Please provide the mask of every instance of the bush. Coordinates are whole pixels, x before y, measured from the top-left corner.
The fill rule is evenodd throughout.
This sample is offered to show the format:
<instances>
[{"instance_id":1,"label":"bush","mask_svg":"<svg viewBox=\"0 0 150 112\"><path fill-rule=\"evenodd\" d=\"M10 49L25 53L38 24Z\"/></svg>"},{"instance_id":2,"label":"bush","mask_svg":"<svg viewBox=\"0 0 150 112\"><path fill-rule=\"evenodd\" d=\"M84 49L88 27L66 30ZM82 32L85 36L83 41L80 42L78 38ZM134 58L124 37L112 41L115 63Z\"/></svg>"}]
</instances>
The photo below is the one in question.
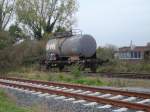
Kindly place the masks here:
<instances>
[{"instance_id":1,"label":"bush","mask_svg":"<svg viewBox=\"0 0 150 112\"><path fill-rule=\"evenodd\" d=\"M71 72L71 74L75 77L73 78L77 78L81 77L81 72L78 65L74 65L73 67L72 65Z\"/></svg>"},{"instance_id":2,"label":"bush","mask_svg":"<svg viewBox=\"0 0 150 112\"><path fill-rule=\"evenodd\" d=\"M30 65L39 61L37 60L44 54L45 50L45 42L43 41L26 41L18 45L14 45L10 47L8 47L0 51L0 68L4 69L8 69L17 67Z\"/></svg>"},{"instance_id":3,"label":"bush","mask_svg":"<svg viewBox=\"0 0 150 112\"><path fill-rule=\"evenodd\" d=\"M0 31L0 50L1 50L13 44L13 37L12 39L8 32L2 31L4 32Z\"/></svg>"},{"instance_id":4,"label":"bush","mask_svg":"<svg viewBox=\"0 0 150 112\"><path fill-rule=\"evenodd\" d=\"M146 63L148 64L144 64L141 68L143 72L150 72L150 63Z\"/></svg>"},{"instance_id":5,"label":"bush","mask_svg":"<svg viewBox=\"0 0 150 112\"><path fill-rule=\"evenodd\" d=\"M150 64L148 63L143 62L134 64L129 62L125 62L117 61L118 60L114 61L113 63L113 61L110 63L104 66L100 66L98 69L98 72L142 72L145 73L143 72L149 73L150 71Z\"/></svg>"}]
</instances>

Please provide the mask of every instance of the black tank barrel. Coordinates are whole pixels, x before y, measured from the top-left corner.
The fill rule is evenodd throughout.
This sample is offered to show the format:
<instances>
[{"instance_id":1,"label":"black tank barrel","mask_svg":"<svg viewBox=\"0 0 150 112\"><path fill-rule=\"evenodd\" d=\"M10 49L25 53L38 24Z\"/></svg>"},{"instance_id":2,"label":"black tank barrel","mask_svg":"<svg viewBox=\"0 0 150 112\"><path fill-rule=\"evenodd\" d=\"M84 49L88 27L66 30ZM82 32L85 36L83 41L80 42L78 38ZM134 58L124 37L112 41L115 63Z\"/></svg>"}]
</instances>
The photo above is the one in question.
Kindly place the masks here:
<instances>
[{"instance_id":1,"label":"black tank barrel","mask_svg":"<svg viewBox=\"0 0 150 112\"><path fill-rule=\"evenodd\" d=\"M90 57L94 55L96 51L97 45L95 39L90 35L77 35L67 38L57 38L49 40L46 46L46 48L47 52L52 53L54 53L60 56L79 56Z\"/></svg>"}]
</instances>

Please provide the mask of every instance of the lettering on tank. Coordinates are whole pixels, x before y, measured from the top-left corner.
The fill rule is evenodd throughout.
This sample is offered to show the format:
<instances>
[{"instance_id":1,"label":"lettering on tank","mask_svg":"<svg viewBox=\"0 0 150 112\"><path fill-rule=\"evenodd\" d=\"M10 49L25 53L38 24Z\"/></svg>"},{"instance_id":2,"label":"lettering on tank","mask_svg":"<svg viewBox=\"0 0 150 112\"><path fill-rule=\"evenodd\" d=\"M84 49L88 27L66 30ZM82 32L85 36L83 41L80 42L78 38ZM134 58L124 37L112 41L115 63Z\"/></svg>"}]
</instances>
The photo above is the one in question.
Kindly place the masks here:
<instances>
[{"instance_id":1,"label":"lettering on tank","mask_svg":"<svg viewBox=\"0 0 150 112\"><path fill-rule=\"evenodd\" d=\"M46 48L48 50L55 50L56 49L56 45L54 44L48 44Z\"/></svg>"}]
</instances>

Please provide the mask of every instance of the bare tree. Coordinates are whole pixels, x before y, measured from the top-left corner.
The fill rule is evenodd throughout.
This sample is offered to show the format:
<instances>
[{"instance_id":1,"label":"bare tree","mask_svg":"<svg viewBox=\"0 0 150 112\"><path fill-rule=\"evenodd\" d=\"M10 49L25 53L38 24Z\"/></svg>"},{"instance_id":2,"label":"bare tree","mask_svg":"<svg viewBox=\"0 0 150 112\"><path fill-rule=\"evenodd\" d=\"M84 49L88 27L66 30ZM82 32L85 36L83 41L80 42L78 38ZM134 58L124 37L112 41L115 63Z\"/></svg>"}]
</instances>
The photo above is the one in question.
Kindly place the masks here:
<instances>
[{"instance_id":1,"label":"bare tree","mask_svg":"<svg viewBox=\"0 0 150 112\"><path fill-rule=\"evenodd\" d=\"M44 33L52 33L56 28L57 27L65 27L69 29L72 26L73 22L73 18L74 14L77 10L77 4L76 0L17 0L16 11L17 15L17 19L24 27L25 28L31 31L36 39L41 39Z\"/></svg>"},{"instance_id":2,"label":"bare tree","mask_svg":"<svg viewBox=\"0 0 150 112\"><path fill-rule=\"evenodd\" d=\"M13 16L13 14L15 6L15 0L0 0L0 31L5 30L5 29L9 23L10 21Z\"/></svg>"}]
</instances>

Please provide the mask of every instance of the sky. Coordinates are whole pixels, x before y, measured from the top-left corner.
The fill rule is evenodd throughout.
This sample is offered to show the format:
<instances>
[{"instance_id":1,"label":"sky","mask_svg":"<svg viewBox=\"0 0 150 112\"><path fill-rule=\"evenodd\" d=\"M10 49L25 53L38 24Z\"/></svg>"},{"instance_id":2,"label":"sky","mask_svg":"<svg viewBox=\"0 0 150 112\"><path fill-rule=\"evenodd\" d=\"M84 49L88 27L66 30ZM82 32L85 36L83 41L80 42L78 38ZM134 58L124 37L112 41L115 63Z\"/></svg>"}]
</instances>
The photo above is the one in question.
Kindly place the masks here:
<instances>
[{"instance_id":1,"label":"sky","mask_svg":"<svg viewBox=\"0 0 150 112\"><path fill-rule=\"evenodd\" d=\"M79 9L77 13L77 23L76 27L84 32L82 33L84 33L93 35L97 42L98 46L104 46L108 44L112 44L118 46L118 47L123 46L129 46L132 39L133 44L138 45L146 45L147 42L150 42L150 0L78 0L79 4Z\"/></svg>"}]
</instances>

